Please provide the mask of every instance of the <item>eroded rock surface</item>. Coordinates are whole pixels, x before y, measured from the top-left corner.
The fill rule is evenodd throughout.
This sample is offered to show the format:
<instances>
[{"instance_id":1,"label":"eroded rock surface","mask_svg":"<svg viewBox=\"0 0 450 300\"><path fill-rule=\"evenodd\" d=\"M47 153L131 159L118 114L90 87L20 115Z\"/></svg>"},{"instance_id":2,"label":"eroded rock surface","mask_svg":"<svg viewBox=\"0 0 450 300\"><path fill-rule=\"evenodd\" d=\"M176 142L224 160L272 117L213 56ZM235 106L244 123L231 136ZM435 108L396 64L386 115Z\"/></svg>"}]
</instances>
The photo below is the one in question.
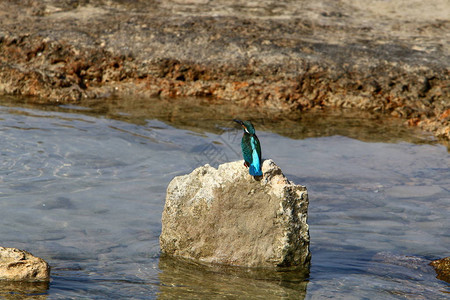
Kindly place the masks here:
<instances>
[{"instance_id":1,"label":"eroded rock surface","mask_svg":"<svg viewBox=\"0 0 450 300\"><path fill-rule=\"evenodd\" d=\"M30 253L26 251L14 248L0 247L0 280L23 281L48 281L50 278L50 266L42 259L34 256Z\"/></svg>"},{"instance_id":2,"label":"eroded rock surface","mask_svg":"<svg viewBox=\"0 0 450 300\"><path fill-rule=\"evenodd\" d=\"M125 98L130 95L151 96L205 96L228 101L232 104L256 106L284 111L305 110L323 107L353 107L368 111L377 111L402 118L410 125L426 129L443 138L450 139L450 21L449 17L450 3L445 0L394 0L390 1L366 0L274 1L270 0L250 1L191 1L169 0L165 1L79 0L0 1L0 93L38 96L43 101L67 102L90 98L101 98L115 95Z\"/></svg>"},{"instance_id":3,"label":"eroded rock surface","mask_svg":"<svg viewBox=\"0 0 450 300\"><path fill-rule=\"evenodd\" d=\"M306 188L292 183L283 174L280 168L271 160L265 160L262 167L264 177L259 181L248 174L248 170L243 165L243 161L239 161L223 164L216 169L208 165L200 167L187 175L175 177L168 186L165 206L162 217L162 232L160 238L161 251L167 254L198 260L203 262L254 267L308 266L310 260L309 243L309 234L307 222L308 197Z\"/></svg>"}]
</instances>

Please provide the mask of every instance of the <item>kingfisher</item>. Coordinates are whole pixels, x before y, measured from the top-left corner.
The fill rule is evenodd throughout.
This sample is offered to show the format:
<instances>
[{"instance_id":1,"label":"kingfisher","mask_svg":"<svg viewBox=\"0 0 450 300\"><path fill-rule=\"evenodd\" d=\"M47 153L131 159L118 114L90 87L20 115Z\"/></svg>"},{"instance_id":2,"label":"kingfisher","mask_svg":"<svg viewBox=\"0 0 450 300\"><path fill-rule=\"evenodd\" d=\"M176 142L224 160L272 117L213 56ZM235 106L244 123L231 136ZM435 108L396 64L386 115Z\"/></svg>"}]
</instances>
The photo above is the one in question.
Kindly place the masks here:
<instances>
[{"instance_id":1,"label":"kingfisher","mask_svg":"<svg viewBox=\"0 0 450 300\"><path fill-rule=\"evenodd\" d=\"M249 174L253 176L262 176L261 166L262 164L261 149L259 140L255 133L254 127L250 121L243 121L235 119L232 120L238 123L243 127L244 133L241 142L241 147L243 155L244 161L244 165L249 168Z\"/></svg>"}]
</instances>

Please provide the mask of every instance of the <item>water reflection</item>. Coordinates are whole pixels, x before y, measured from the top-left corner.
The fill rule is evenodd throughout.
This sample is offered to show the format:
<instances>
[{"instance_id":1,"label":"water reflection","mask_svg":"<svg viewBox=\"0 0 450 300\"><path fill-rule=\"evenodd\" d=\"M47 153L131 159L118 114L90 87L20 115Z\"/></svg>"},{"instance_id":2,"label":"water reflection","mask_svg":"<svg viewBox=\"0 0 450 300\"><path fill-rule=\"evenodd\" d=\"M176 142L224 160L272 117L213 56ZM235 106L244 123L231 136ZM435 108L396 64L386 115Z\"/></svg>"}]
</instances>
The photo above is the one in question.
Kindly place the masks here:
<instances>
[{"instance_id":1,"label":"water reflection","mask_svg":"<svg viewBox=\"0 0 450 300\"><path fill-rule=\"evenodd\" d=\"M47 299L47 291L49 288L49 282L31 282L9 281L0 281L0 298L3 299L13 300L24 299L31 299L42 300Z\"/></svg>"},{"instance_id":2,"label":"water reflection","mask_svg":"<svg viewBox=\"0 0 450 300\"><path fill-rule=\"evenodd\" d=\"M253 269L215 265L204 265L183 259L162 255L159 262L159 268L161 272L159 276L161 286L160 287L159 299L186 299L194 297L198 299L225 298L254 299L304 299L306 294L307 280L309 273L309 269L282 270L270 269Z\"/></svg>"},{"instance_id":3,"label":"water reflection","mask_svg":"<svg viewBox=\"0 0 450 300\"><path fill-rule=\"evenodd\" d=\"M144 126L151 119L156 119L176 128L202 133L206 132L220 134L236 126L231 120L236 117L252 120L256 127L257 131L268 131L294 139L340 135L368 142L381 142L395 143L401 141L418 144L427 143L437 143L431 135L426 135L418 129L405 126L404 121L381 114L368 113L357 110L321 110L305 112L295 112L287 113L276 110L237 106L221 101L208 99L190 98L167 99L151 98L106 99L98 100L87 99L75 105L51 105L37 104L34 99L5 97L0 103L5 106L17 106L18 102L22 107L35 109L37 105L40 110L45 110L96 116L100 115L110 119L118 120Z\"/></svg>"}]
</instances>

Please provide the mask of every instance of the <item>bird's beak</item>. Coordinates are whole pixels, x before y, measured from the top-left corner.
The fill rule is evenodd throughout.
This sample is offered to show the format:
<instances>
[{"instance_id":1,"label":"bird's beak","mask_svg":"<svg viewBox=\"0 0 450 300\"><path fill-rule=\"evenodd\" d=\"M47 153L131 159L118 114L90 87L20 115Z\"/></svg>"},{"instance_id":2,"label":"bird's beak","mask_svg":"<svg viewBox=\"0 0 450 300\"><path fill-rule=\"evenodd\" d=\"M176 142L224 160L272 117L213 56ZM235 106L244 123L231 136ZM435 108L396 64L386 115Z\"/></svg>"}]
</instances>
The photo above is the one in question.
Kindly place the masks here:
<instances>
[{"instance_id":1,"label":"bird's beak","mask_svg":"<svg viewBox=\"0 0 450 300\"><path fill-rule=\"evenodd\" d=\"M242 126L245 131L245 132L249 133L246 126L245 126L243 121L235 119L232 120L238 123Z\"/></svg>"}]
</instances>

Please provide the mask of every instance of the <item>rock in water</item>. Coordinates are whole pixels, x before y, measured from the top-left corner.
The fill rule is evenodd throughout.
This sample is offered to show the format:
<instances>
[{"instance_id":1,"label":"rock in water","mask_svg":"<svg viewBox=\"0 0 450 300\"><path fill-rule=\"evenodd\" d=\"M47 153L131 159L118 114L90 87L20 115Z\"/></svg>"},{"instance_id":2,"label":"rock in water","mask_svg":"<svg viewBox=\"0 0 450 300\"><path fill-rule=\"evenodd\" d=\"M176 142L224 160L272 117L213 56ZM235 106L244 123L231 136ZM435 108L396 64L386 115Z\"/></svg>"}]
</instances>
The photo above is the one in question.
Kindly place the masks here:
<instances>
[{"instance_id":1,"label":"rock in water","mask_svg":"<svg viewBox=\"0 0 450 300\"><path fill-rule=\"evenodd\" d=\"M430 264L434 267L437 274L437 278L446 282L450 283L450 257L446 257L444 258L432 261Z\"/></svg>"},{"instance_id":2,"label":"rock in water","mask_svg":"<svg viewBox=\"0 0 450 300\"><path fill-rule=\"evenodd\" d=\"M161 251L166 254L199 260L204 262L253 267L270 267L309 266L310 257L309 246L309 233L307 221L308 197L306 187L291 183L283 174L280 168L271 160L265 160L262 167L263 178L259 181L249 174L242 161L222 164L216 169L208 165L200 167L187 175L175 177L168 186L165 206L162 216L162 232L160 238Z\"/></svg>"},{"instance_id":3,"label":"rock in water","mask_svg":"<svg viewBox=\"0 0 450 300\"><path fill-rule=\"evenodd\" d=\"M50 278L50 266L42 259L34 256L29 252L13 248L0 247L0 280L29 281L48 281Z\"/></svg>"}]
</instances>

